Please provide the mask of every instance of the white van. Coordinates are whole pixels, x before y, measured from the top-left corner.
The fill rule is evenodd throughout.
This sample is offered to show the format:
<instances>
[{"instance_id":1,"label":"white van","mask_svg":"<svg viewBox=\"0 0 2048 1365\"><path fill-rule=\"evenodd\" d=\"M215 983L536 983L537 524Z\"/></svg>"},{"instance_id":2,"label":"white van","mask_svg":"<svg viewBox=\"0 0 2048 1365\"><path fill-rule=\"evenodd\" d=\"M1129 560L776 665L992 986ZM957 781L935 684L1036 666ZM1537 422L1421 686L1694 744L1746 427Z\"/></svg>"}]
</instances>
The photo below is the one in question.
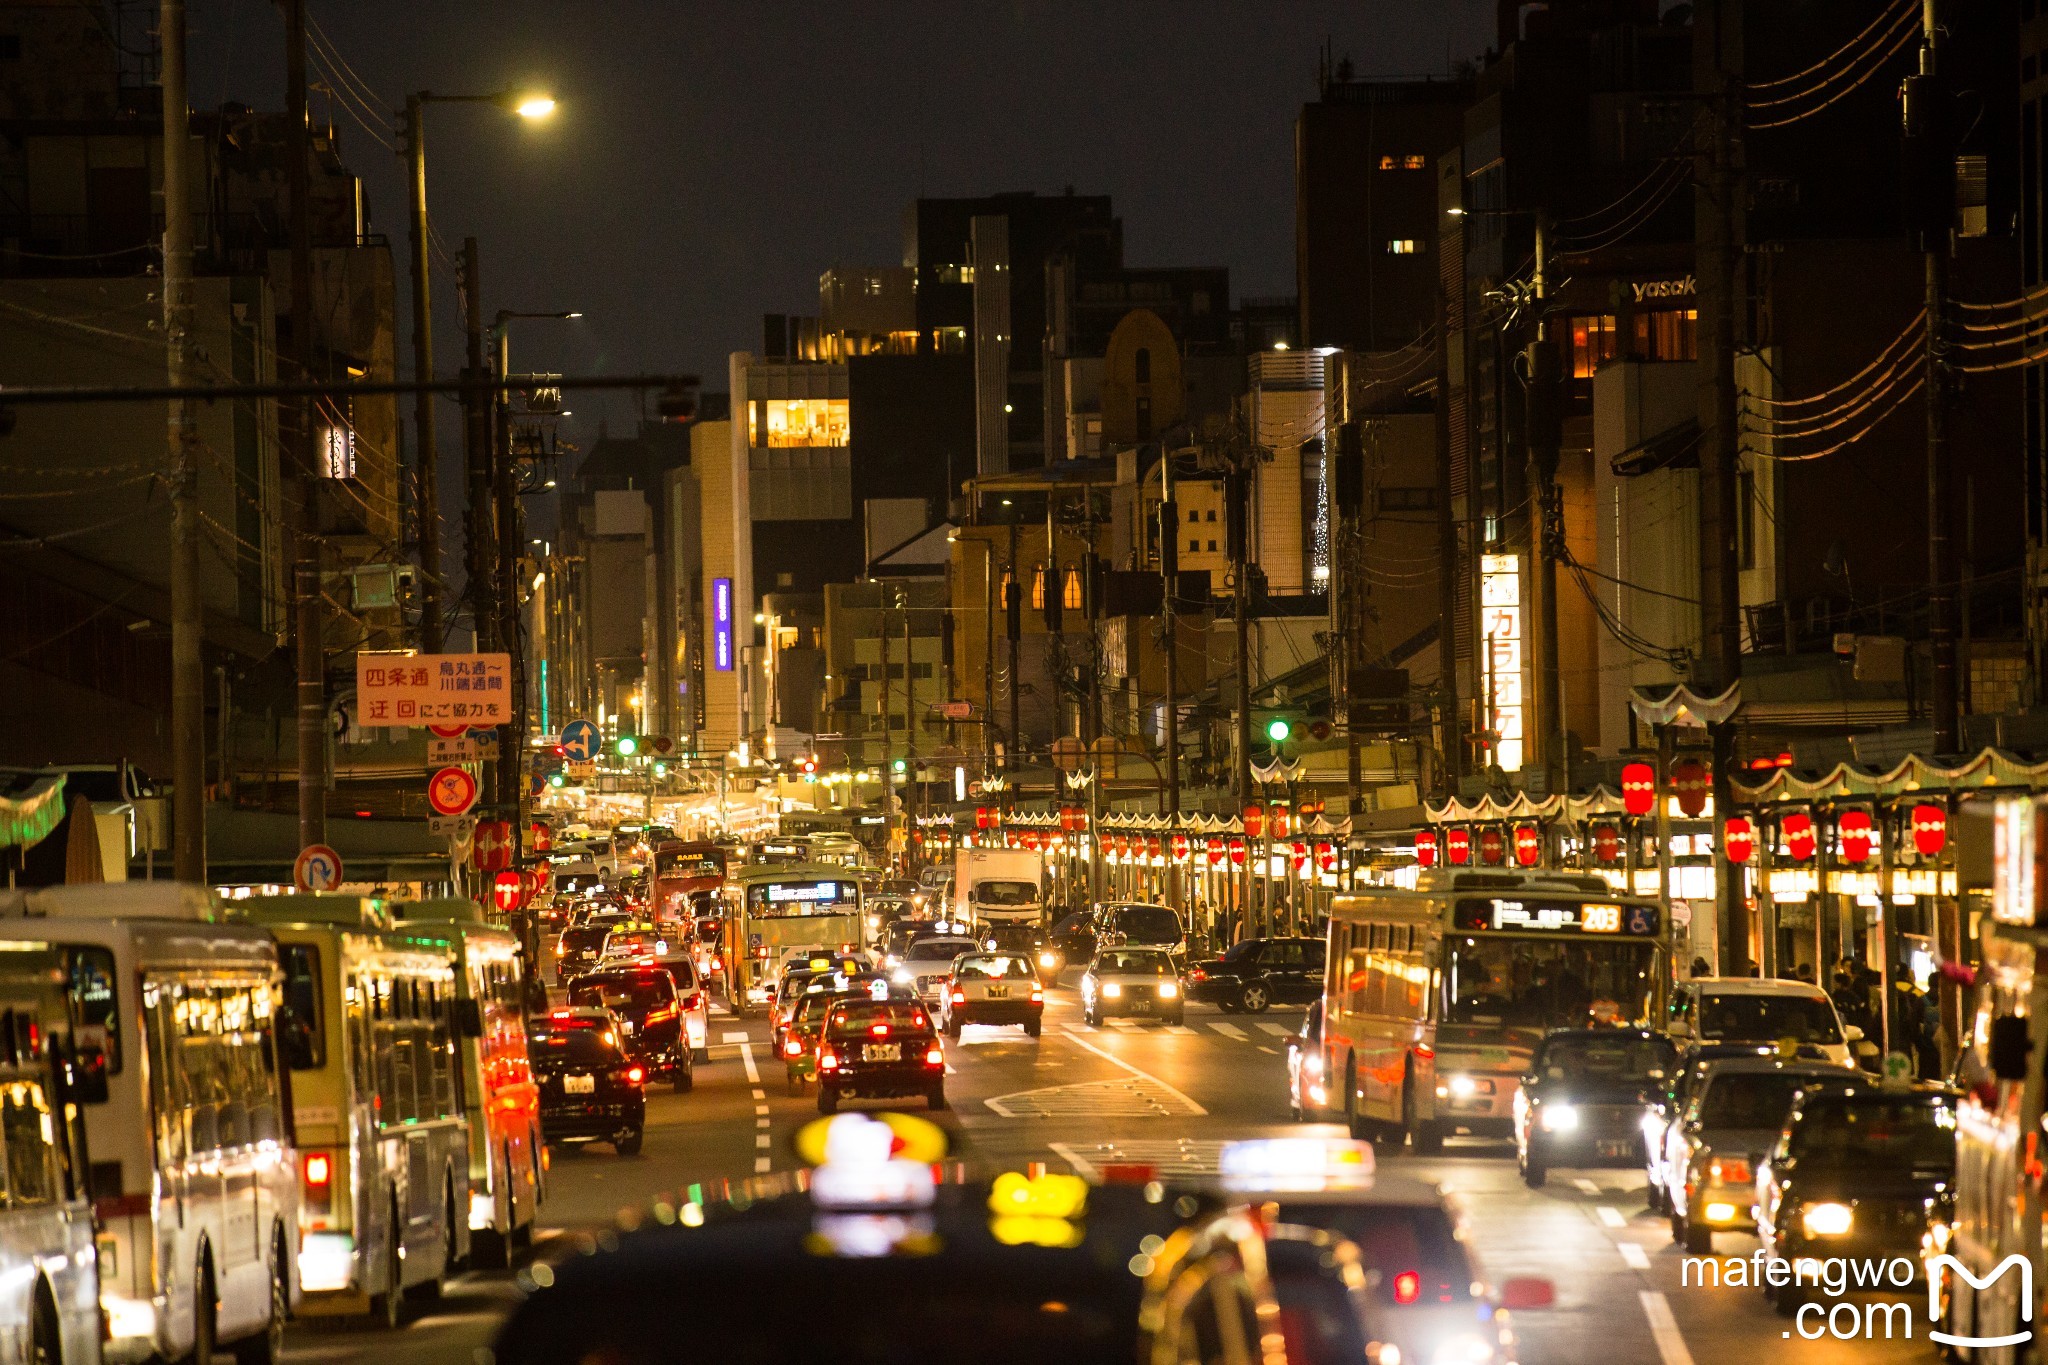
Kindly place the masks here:
<instances>
[{"instance_id":1,"label":"white van","mask_svg":"<svg viewBox=\"0 0 2048 1365\"><path fill-rule=\"evenodd\" d=\"M1667 1031L1682 1042L1777 1044L1789 1039L1797 1043L1803 1053L1844 1066L1861 1065L1853 1045L1864 1040L1861 1028L1843 1025L1830 997L1815 984L1775 978L1703 977L1678 981L1673 988Z\"/></svg>"}]
</instances>

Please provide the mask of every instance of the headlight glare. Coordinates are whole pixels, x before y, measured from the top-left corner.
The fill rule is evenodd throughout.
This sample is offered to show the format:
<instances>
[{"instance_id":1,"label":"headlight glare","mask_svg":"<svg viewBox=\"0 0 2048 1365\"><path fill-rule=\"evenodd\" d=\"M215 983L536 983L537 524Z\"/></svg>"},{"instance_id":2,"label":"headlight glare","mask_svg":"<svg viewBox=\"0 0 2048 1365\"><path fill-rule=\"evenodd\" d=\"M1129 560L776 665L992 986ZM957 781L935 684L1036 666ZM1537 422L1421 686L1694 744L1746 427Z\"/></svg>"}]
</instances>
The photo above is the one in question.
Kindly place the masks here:
<instances>
[{"instance_id":1,"label":"headlight glare","mask_svg":"<svg viewBox=\"0 0 2048 1365\"><path fill-rule=\"evenodd\" d=\"M1806 1206L1801 1215L1802 1227L1808 1237L1833 1237L1847 1235L1853 1227L1853 1209L1848 1205L1836 1202L1824 1202Z\"/></svg>"}]
</instances>

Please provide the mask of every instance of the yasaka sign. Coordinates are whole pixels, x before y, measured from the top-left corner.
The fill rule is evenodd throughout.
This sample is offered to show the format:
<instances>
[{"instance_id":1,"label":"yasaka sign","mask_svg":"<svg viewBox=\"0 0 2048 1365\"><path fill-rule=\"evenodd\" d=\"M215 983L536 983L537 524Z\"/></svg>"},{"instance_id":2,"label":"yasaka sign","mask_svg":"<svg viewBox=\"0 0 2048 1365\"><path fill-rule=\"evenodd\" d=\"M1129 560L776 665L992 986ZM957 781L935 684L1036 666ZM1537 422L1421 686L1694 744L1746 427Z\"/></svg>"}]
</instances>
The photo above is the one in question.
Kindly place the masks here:
<instances>
[{"instance_id":1,"label":"yasaka sign","mask_svg":"<svg viewBox=\"0 0 2048 1365\"><path fill-rule=\"evenodd\" d=\"M504 725L512 721L509 654L452 654L359 653L357 657L358 724L369 726L413 726L460 723L476 726Z\"/></svg>"}]
</instances>

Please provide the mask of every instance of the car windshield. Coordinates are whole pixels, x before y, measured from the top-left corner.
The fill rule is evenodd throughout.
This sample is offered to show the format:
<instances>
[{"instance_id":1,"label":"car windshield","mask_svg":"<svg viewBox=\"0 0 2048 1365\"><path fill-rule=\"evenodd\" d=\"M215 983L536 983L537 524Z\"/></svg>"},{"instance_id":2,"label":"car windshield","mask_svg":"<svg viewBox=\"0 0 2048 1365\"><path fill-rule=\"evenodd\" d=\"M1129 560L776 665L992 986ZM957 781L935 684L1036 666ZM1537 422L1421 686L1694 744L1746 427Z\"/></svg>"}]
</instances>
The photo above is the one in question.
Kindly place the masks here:
<instances>
[{"instance_id":1,"label":"car windshield","mask_svg":"<svg viewBox=\"0 0 2048 1365\"><path fill-rule=\"evenodd\" d=\"M1698 1006L1698 1033L1703 1040L1772 1042L1789 1037L1805 1044L1838 1045L1844 1041L1833 1007L1825 998L1800 995L1729 993L1705 995Z\"/></svg>"},{"instance_id":2,"label":"car windshield","mask_svg":"<svg viewBox=\"0 0 2048 1365\"><path fill-rule=\"evenodd\" d=\"M579 978L571 983L568 992L570 1005L608 1008L620 1013L641 1014L664 1005L672 1005L675 1000L675 989L667 975L651 972L645 975L613 975Z\"/></svg>"},{"instance_id":3,"label":"car windshield","mask_svg":"<svg viewBox=\"0 0 2048 1365\"><path fill-rule=\"evenodd\" d=\"M1018 880L986 880L975 883L971 891L971 899L976 903L987 906L1024 906L1034 903L1038 898L1037 883Z\"/></svg>"},{"instance_id":4,"label":"car windshield","mask_svg":"<svg viewBox=\"0 0 2048 1365\"><path fill-rule=\"evenodd\" d=\"M622 1056L615 1042L607 1042L603 1032L595 1028L578 1028L564 1031L542 1033L534 1036L531 1054L534 1064L541 1067L588 1067L609 1065L622 1061Z\"/></svg>"},{"instance_id":5,"label":"car windshield","mask_svg":"<svg viewBox=\"0 0 2048 1365\"><path fill-rule=\"evenodd\" d=\"M1800 1123L1794 1131L1792 1153L1806 1168L1863 1172L1907 1170L1946 1173L1954 1171L1956 1156L1956 1115L1946 1101L1926 1096L1858 1097L1852 1099L1810 1098L1804 1104Z\"/></svg>"},{"instance_id":6,"label":"car windshield","mask_svg":"<svg viewBox=\"0 0 2048 1365\"><path fill-rule=\"evenodd\" d=\"M916 1031L929 1029L929 1020L924 1010L913 1002L861 1000L844 1001L828 1016L827 1027L833 1037L847 1037L870 1033L878 1027Z\"/></svg>"},{"instance_id":7,"label":"car windshield","mask_svg":"<svg viewBox=\"0 0 2048 1365\"><path fill-rule=\"evenodd\" d=\"M1173 973L1172 959L1166 954L1158 952L1124 951L1110 951L1099 954L1096 963L1096 971L1129 974L1169 975Z\"/></svg>"},{"instance_id":8,"label":"car windshield","mask_svg":"<svg viewBox=\"0 0 2048 1365\"><path fill-rule=\"evenodd\" d=\"M1548 1080L1603 1082L1640 1082L1661 1081L1669 1072L1675 1059L1675 1047L1664 1038L1620 1033L1605 1035L1552 1038L1544 1044L1536 1073Z\"/></svg>"},{"instance_id":9,"label":"car windshield","mask_svg":"<svg viewBox=\"0 0 2048 1365\"><path fill-rule=\"evenodd\" d=\"M949 961L970 950L974 945L957 940L936 938L922 940L911 945L904 955L906 961Z\"/></svg>"},{"instance_id":10,"label":"car windshield","mask_svg":"<svg viewBox=\"0 0 2048 1365\"><path fill-rule=\"evenodd\" d=\"M1170 908L1150 906L1121 907L1115 914L1115 928L1133 942L1170 944L1178 941L1181 931L1179 918Z\"/></svg>"},{"instance_id":11,"label":"car windshield","mask_svg":"<svg viewBox=\"0 0 2048 1365\"><path fill-rule=\"evenodd\" d=\"M1655 949L1651 943L1488 935L1447 939L1446 967L1442 973L1442 1019L1444 1023L1498 1027L1556 1028L1583 1025L1590 1020L1648 1024L1656 973Z\"/></svg>"},{"instance_id":12,"label":"car windshield","mask_svg":"<svg viewBox=\"0 0 2048 1365\"><path fill-rule=\"evenodd\" d=\"M565 931L562 937L562 945L565 950L572 951L593 950L600 946L606 939L611 931L607 927L587 925L571 928Z\"/></svg>"},{"instance_id":13,"label":"car windshield","mask_svg":"<svg viewBox=\"0 0 2048 1365\"><path fill-rule=\"evenodd\" d=\"M1088 915L1084 912L1076 912L1063 917L1055 926L1053 932L1057 936L1065 936L1084 931L1087 927Z\"/></svg>"},{"instance_id":14,"label":"car windshield","mask_svg":"<svg viewBox=\"0 0 2048 1365\"><path fill-rule=\"evenodd\" d=\"M1026 959L1020 956L1002 955L965 956L956 963L955 974L962 979L1008 980L1028 977L1033 975Z\"/></svg>"},{"instance_id":15,"label":"car windshield","mask_svg":"<svg viewBox=\"0 0 2048 1365\"><path fill-rule=\"evenodd\" d=\"M1258 953L1262 940L1245 940L1233 946L1223 954L1222 961L1235 963L1242 962L1252 958Z\"/></svg>"},{"instance_id":16,"label":"car windshield","mask_svg":"<svg viewBox=\"0 0 2048 1365\"><path fill-rule=\"evenodd\" d=\"M612 953L654 953L665 952L669 946L667 940L655 931L614 931L606 941L606 951Z\"/></svg>"},{"instance_id":17,"label":"car windshield","mask_svg":"<svg viewBox=\"0 0 2048 1365\"><path fill-rule=\"evenodd\" d=\"M1712 1076L1699 1103L1698 1121L1703 1128L1776 1129L1781 1127L1798 1090L1814 1080L1813 1073L1772 1072L1768 1073L1729 1073Z\"/></svg>"}]
</instances>

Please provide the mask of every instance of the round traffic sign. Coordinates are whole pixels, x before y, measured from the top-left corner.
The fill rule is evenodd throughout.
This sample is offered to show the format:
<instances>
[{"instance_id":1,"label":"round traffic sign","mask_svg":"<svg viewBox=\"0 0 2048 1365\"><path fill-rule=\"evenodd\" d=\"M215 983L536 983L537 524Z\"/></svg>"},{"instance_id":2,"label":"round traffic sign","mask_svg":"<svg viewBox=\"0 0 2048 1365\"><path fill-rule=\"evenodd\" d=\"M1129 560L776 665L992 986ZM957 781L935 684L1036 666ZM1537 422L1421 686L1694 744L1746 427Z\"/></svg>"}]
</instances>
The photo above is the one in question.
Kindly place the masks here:
<instances>
[{"instance_id":1,"label":"round traffic sign","mask_svg":"<svg viewBox=\"0 0 2048 1365\"><path fill-rule=\"evenodd\" d=\"M428 727L431 733L442 738L458 738L467 733L469 727L465 724L444 725L440 724L433 724Z\"/></svg>"},{"instance_id":2,"label":"round traffic sign","mask_svg":"<svg viewBox=\"0 0 2048 1365\"><path fill-rule=\"evenodd\" d=\"M302 892L335 890L341 883L343 864L340 855L332 848L323 844L311 844L303 848L296 857L293 868L293 878L296 888Z\"/></svg>"},{"instance_id":3,"label":"round traffic sign","mask_svg":"<svg viewBox=\"0 0 2048 1365\"><path fill-rule=\"evenodd\" d=\"M600 744L600 737L596 725L587 720L579 719L566 723L558 739L566 760L574 762L588 762L597 759Z\"/></svg>"},{"instance_id":4,"label":"round traffic sign","mask_svg":"<svg viewBox=\"0 0 2048 1365\"><path fill-rule=\"evenodd\" d=\"M492 884L493 905L502 913L510 913L519 909L525 901L527 886L526 874L516 870L507 869L499 872L494 876Z\"/></svg>"},{"instance_id":5,"label":"round traffic sign","mask_svg":"<svg viewBox=\"0 0 2048 1365\"><path fill-rule=\"evenodd\" d=\"M436 771L430 778L428 796L430 806L436 814L447 816L461 815L469 811L476 802L478 791L476 780L467 770L460 767L450 766Z\"/></svg>"}]
</instances>

